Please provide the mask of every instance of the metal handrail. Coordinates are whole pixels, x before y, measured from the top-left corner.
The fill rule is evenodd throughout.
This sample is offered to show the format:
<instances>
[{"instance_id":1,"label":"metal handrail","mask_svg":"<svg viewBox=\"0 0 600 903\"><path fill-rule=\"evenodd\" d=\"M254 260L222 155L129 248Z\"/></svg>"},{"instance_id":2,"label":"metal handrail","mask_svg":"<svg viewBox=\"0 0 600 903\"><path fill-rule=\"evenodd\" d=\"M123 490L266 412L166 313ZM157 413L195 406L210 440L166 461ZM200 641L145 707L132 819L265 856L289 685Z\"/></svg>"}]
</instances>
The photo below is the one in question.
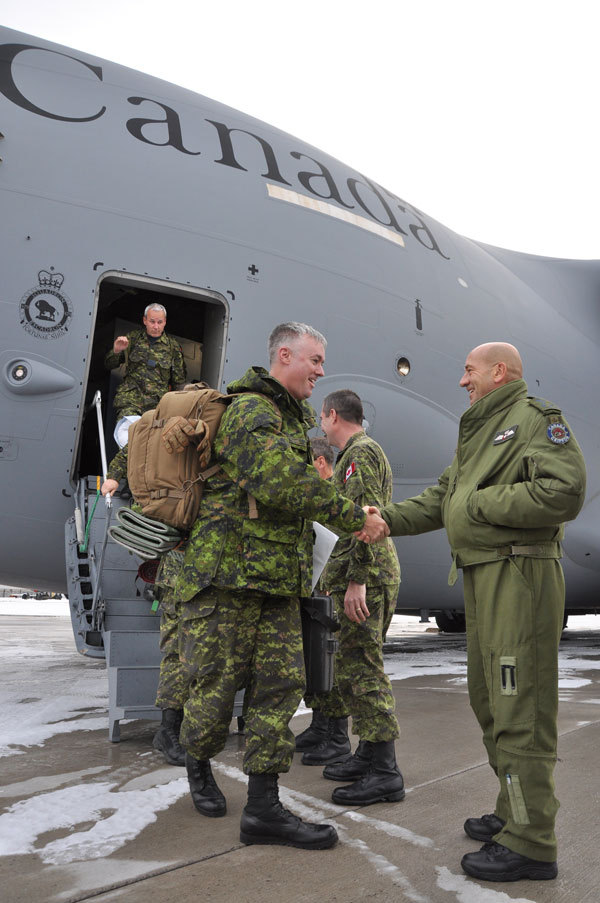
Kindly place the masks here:
<instances>
[{"instance_id":1,"label":"metal handrail","mask_svg":"<svg viewBox=\"0 0 600 903\"><path fill-rule=\"evenodd\" d=\"M94 553L90 554L90 563L93 569L95 578L91 612L94 629L100 629L105 607L99 605L102 579L102 571L112 512L112 498L108 492L105 497L106 513L106 520L105 531L97 567ZM104 435L104 428L101 409L101 394L99 390L95 393L93 404L96 408L103 477L104 482L107 478L107 462Z\"/></svg>"}]
</instances>

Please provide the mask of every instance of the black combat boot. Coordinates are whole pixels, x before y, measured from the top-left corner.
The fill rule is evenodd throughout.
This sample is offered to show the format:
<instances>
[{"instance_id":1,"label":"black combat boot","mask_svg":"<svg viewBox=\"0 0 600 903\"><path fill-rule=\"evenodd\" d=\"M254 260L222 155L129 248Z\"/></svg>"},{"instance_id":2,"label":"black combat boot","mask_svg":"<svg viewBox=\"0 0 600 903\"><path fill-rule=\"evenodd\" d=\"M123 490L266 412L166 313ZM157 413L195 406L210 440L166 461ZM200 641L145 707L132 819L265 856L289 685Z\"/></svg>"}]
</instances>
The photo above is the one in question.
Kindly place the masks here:
<instances>
[{"instance_id":1,"label":"black combat boot","mask_svg":"<svg viewBox=\"0 0 600 903\"><path fill-rule=\"evenodd\" d=\"M318 745L304 753L301 760L303 765L326 765L331 763L344 761L350 757L351 747L348 735L348 717L335 719L329 719L329 728L328 735Z\"/></svg>"},{"instance_id":2,"label":"black combat boot","mask_svg":"<svg viewBox=\"0 0 600 903\"><path fill-rule=\"evenodd\" d=\"M266 844L285 845L307 849L327 849L335 845L338 839L337 831L332 826L324 824L318 825L307 823L283 807L278 798L278 774L250 774L248 785L248 800L241 817L240 839L245 845Z\"/></svg>"},{"instance_id":3,"label":"black combat boot","mask_svg":"<svg viewBox=\"0 0 600 903\"><path fill-rule=\"evenodd\" d=\"M479 818L472 817L466 820L464 824L464 830L467 835L473 839L486 842L492 841L493 837L501 831L505 824L505 821L494 814L487 814Z\"/></svg>"},{"instance_id":4,"label":"black combat boot","mask_svg":"<svg viewBox=\"0 0 600 903\"><path fill-rule=\"evenodd\" d=\"M335 803L343 805L368 805L379 802L388 801L399 801L405 798L405 792L403 778L396 762L394 740L372 743L373 754L369 771L353 784L333 790L332 798Z\"/></svg>"},{"instance_id":5,"label":"black combat boot","mask_svg":"<svg viewBox=\"0 0 600 903\"><path fill-rule=\"evenodd\" d=\"M302 751L315 748L323 739L328 738L329 724L329 718L325 716L317 709L312 709L312 720L310 725L296 737L296 751Z\"/></svg>"},{"instance_id":6,"label":"black combat boot","mask_svg":"<svg viewBox=\"0 0 600 903\"><path fill-rule=\"evenodd\" d=\"M352 756L344 762L328 765L324 768L323 777L335 781L347 782L348 781L355 781L367 773L370 767L373 755L373 744L369 741L363 741L361 740L356 750Z\"/></svg>"},{"instance_id":7,"label":"black combat boot","mask_svg":"<svg viewBox=\"0 0 600 903\"><path fill-rule=\"evenodd\" d=\"M172 765L181 766L185 766L185 751L179 741L180 730L183 718L183 711L174 709L162 709L162 719L160 727L153 739L152 744L154 748L162 752L167 762Z\"/></svg>"},{"instance_id":8,"label":"black combat boot","mask_svg":"<svg viewBox=\"0 0 600 903\"><path fill-rule=\"evenodd\" d=\"M226 815L226 801L224 796L215 781L211 771L210 760L197 760L188 753L185 760L191 794L194 805L198 812L208 817L219 817Z\"/></svg>"},{"instance_id":9,"label":"black combat boot","mask_svg":"<svg viewBox=\"0 0 600 903\"><path fill-rule=\"evenodd\" d=\"M461 862L462 869L470 876L482 880L505 882L525 879L530 880L551 880L557 878L558 870L556 861L538 861L515 852L496 842L487 842L478 852L463 855Z\"/></svg>"}]
</instances>

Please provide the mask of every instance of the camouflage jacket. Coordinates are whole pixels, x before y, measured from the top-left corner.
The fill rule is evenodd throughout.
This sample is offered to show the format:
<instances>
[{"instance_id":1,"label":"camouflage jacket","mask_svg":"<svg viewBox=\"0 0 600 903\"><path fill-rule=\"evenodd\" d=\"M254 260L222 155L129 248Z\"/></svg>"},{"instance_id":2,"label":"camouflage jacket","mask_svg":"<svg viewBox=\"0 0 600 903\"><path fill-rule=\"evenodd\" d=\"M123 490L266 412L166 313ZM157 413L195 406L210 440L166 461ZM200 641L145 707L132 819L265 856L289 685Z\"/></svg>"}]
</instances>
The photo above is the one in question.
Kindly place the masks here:
<instances>
[{"instance_id":1,"label":"camouflage jacket","mask_svg":"<svg viewBox=\"0 0 600 903\"><path fill-rule=\"evenodd\" d=\"M209 480L204 492L199 516L191 531L182 572L177 585L178 595L184 603L210 584L239 590L247 588L284 596L311 595L313 519L344 532L356 531L364 522L364 512L351 501L341 496L329 482L321 479L313 465L307 431L315 424L314 413L308 403L295 400L280 383L260 367L252 367L241 379L228 386L228 393L245 393L231 402L223 416L214 445L212 463L219 463L223 469ZM249 493L256 500L258 517L249 517Z\"/></svg>"},{"instance_id":2,"label":"camouflage jacket","mask_svg":"<svg viewBox=\"0 0 600 903\"><path fill-rule=\"evenodd\" d=\"M421 495L387 506L381 513L395 535L413 535L445 527L452 550L453 562L449 582L456 581L456 568L491 561L510 555L513 545L523 548L522 554L543 558L560 558L564 521L574 519L583 505L586 481L585 465L581 451L559 409L544 399L527 396L527 384L520 378L510 382L485 395L464 412L460 421L457 453L453 462L439 478L438 485L428 488Z\"/></svg>"},{"instance_id":3,"label":"camouflage jacket","mask_svg":"<svg viewBox=\"0 0 600 903\"><path fill-rule=\"evenodd\" d=\"M184 547L179 546L163 555L160 560L155 581L155 586L164 590L174 589L183 564L184 558Z\"/></svg>"},{"instance_id":4,"label":"camouflage jacket","mask_svg":"<svg viewBox=\"0 0 600 903\"><path fill-rule=\"evenodd\" d=\"M178 388L186 380L186 369L182 351L178 342L164 332L153 345L145 329L137 329L128 334L129 345L126 351L115 353L111 348L105 357L105 366L110 370L126 363L126 371L124 377L115 394L114 407L119 417L127 415L139 415L155 407L162 396L170 389Z\"/></svg>"},{"instance_id":5,"label":"camouflage jacket","mask_svg":"<svg viewBox=\"0 0 600 903\"><path fill-rule=\"evenodd\" d=\"M380 508L391 501L393 488L391 467L381 447L363 432L353 434L338 457L332 480L338 491L359 505L374 505ZM372 586L394 584L400 582L400 567L395 547L391 538L376 544L364 544L351 535L340 537L320 579L320 586L331 592L345 592L350 581Z\"/></svg>"},{"instance_id":6,"label":"camouflage jacket","mask_svg":"<svg viewBox=\"0 0 600 903\"><path fill-rule=\"evenodd\" d=\"M112 479L119 481L127 476L128 445L123 446L108 464L107 471L107 479Z\"/></svg>"}]
</instances>

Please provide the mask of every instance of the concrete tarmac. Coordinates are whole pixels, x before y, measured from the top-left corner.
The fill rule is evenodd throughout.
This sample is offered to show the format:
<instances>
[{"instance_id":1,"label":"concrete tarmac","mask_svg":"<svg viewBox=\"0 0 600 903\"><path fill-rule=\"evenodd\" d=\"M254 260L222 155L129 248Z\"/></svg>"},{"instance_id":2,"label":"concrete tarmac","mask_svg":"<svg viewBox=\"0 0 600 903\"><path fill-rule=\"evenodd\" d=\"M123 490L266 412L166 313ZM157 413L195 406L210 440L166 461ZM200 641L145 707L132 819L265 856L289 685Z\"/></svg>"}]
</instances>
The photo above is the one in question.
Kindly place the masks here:
<instances>
[{"instance_id":1,"label":"concrete tarmac","mask_svg":"<svg viewBox=\"0 0 600 903\"><path fill-rule=\"evenodd\" d=\"M233 731L213 770L229 804L226 818L205 819L192 808L184 769L168 766L150 744L157 722L124 722L119 744L108 742L106 673L102 663L84 659L74 651L69 618L0 614L0 892L4 903L147 903L238 900L242 903L392 901L426 903L598 903L600 864L596 834L600 799L598 752L600 745L600 630L566 629L561 645L560 759L555 772L558 798L559 877L551 882L481 883L466 877L459 866L462 855L481 846L463 834L464 819L493 811L497 781L489 768L466 694L464 635L439 635L433 625L419 625L415 619L396 618L387 644L386 667L392 678L402 733L396 753L408 788L404 802L345 809L330 802L335 783L323 779L321 768L303 766L297 753L291 771L279 778L283 803L305 819L335 824L341 840L333 850L312 852L273 846L245 846L239 842L239 818L247 796L242 766L244 739ZM310 722L308 712L295 716L291 726L297 734Z\"/></svg>"}]
</instances>

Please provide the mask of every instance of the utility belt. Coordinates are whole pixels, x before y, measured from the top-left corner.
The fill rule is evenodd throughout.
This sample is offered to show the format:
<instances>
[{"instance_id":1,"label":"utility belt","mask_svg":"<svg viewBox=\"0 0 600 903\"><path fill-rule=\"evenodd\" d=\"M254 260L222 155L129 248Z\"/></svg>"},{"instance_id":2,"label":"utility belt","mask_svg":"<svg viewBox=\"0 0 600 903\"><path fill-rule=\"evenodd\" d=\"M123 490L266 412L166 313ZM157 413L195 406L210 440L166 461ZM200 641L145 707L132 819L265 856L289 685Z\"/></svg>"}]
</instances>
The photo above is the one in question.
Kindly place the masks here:
<instances>
[{"instance_id":1,"label":"utility belt","mask_svg":"<svg viewBox=\"0 0 600 903\"><path fill-rule=\"evenodd\" d=\"M453 555L453 560L448 579L448 585L454 585L458 577L457 568L462 568L470 566L488 563L502 559L520 556L542 559L559 559L563 556L560 542L551 541L528 544L506 544L495 548L461 549L456 550Z\"/></svg>"},{"instance_id":2,"label":"utility belt","mask_svg":"<svg viewBox=\"0 0 600 903\"><path fill-rule=\"evenodd\" d=\"M496 551L497 557L501 558L517 556L521 556L539 558L561 558L561 552L560 543L554 542L544 543L526 545L516 544L499 547Z\"/></svg>"}]
</instances>

